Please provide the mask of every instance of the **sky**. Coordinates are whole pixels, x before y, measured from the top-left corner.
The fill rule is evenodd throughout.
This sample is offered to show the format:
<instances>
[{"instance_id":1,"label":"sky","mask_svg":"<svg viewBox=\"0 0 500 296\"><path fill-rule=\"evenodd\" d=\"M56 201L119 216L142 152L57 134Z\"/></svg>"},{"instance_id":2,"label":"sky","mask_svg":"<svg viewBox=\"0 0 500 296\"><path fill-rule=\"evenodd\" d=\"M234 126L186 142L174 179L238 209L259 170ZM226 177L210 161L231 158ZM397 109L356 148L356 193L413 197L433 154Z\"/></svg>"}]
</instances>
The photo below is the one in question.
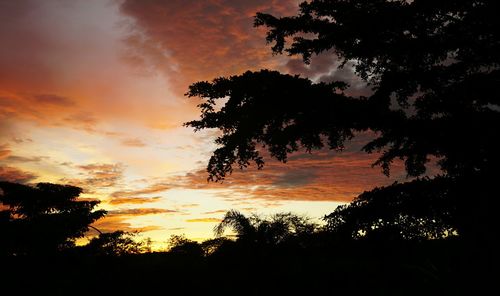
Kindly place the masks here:
<instances>
[{"instance_id":1,"label":"sky","mask_svg":"<svg viewBox=\"0 0 500 296\"><path fill-rule=\"evenodd\" d=\"M363 191L404 179L404 172L397 162L390 178L381 174L380 168L370 166L377 157L359 151L371 136L367 133L359 135L341 152L322 150L309 154L304 151L293 154L285 165L268 159L262 171L252 167L244 171L236 171L222 183L208 183L205 168L212 151L216 148L214 142L216 131L195 132L182 123L199 118L198 99L184 97L191 83L265 68L308 77L316 81L344 80L351 85L348 91L352 94L363 93L367 88L355 75L350 67L339 70L335 55L328 53L314 57L310 65L305 65L299 57L273 55L265 40L265 28L253 28L253 17L256 12L267 12L276 15L292 15L297 11L298 0L51 0L0 0L0 179L27 184L46 182L75 185L84 188L83 198L100 199L100 207L108 211L107 217L93 225L105 232L114 230L141 231L143 237L150 237L159 249L172 234L183 234L192 239L201 240L213 237L213 228L230 208L246 213L270 214L289 211L318 219L351 200Z\"/></svg>"}]
</instances>

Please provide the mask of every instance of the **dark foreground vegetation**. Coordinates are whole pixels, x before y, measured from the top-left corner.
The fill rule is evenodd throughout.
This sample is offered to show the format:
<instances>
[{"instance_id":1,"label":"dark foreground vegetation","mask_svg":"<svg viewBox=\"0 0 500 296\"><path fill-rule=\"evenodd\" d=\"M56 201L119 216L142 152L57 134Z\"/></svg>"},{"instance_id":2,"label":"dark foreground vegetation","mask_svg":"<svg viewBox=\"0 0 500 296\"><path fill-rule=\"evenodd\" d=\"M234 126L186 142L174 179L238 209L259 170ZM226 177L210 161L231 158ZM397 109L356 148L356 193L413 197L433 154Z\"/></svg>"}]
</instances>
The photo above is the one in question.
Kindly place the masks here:
<instances>
[{"instance_id":1,"label":"dark foreground vegetation","mask_svg":"<svg viewBox=\"0 0 500 296\"><path fill-rule=\"evenodd\" d=\"M2 258L2 291L7 295L143 295L151 294L160 295L182 294L187 295L352 295L364 293L372 295L477 295L484 294L492 287L494 292L496 279L493 273L492 253L483 246L468 245L455 240L442 241L374 243L360 242L345 242L331 245L317 242L316 246L305 248L294 246L270 248L233 244L205 258L198 253L149 253L119 256L93 256L71 253L45 257L14 257Z\"/></svg>"},{"instance_id":2,"label":"dark foreground vegetation","mask_svg":"<svg viewBox=\"0 0 500 296\"><path fill-rule=\"evenodd\" d=\"M200 119L185 124L196 129L219 129L218 146L208 164L209 180L219 181L229 177L234 167L245 168L254 162L261 169L264 165L263 151L284 162L288 155L302 148L309 152L327 147L341 152L345 143L362 131L374 136L363 148L366 153L380 152L377 164L387 176L394 160L403 160L409 180L364 192L348 205L339 208L325 217L326 226L318 227L306 219L289 214L282 214L267 218L247 217L230 210L215 231L216 239L199 244L176 236L169 253L144 252L144 245L131 240L129 234L119 232L102 234L83 247L73 245L105 211L93 211L98 202L78 200L80 188L42 183L32 187L4 182L0 184L2 190L0 219L2 268L1 287L7 294L48 294L52 295L91 294L124 294L309 295L363 294L380 295L481 295L490 289L496 295L498 220L493 202L498 196L498 169L500 165L498 130L500 123L500 49L498 8L494 1L463 0L445 1L397 1L313 0L301 4L298 15L280 18L258 12L254 25L268 27L267 39L275 54L301 55L307 64L315 53L335 54L342 66L354 67L357 77L367 85L362 95L356 94L345 81L317 81L267 70L192 84L187 95L202 98ZM438 176L425 176L431 158L437 160ZM237 233L236 241L224 239L222 235L228 227ZM218 105L218 99L226 99L223 106Z\"/></svg>"},{"instance_id":3,"label":"dark foreground vegetation","mask_svg":"<svg viewBox=\"0 0 500 296\"><path fill-rule=\"evenodd\" d=\"M146 242L136 241L132 234L124 232L102 233L83 246L75 246L75 238L83 236L93 218L104 215L103 211L91 211L97 202L79 201L75 196L80 190L76 187L42 183L34 187L0 181L1 194L0 199L4 207L0 226L2 241L0 259L2 263L0 282L5 295L130 295L150 293L195 295L199 294L236 295L282 295L355 294L368 293L374 295L445 295L482 292L492 287L495 282L493 270L493 245L484 241L462 239L450 226L435 219L414 224L419 219L406 219L412 223L391 223L394 211L405 212L400 209L385 211L375 210L378 206L368 200L364 205L360 202L364 196L381 192L390 197L390 192L379 189L364 194L350 205L340 208L324 218L327 224L320 226L303 217L288 213L276 214L270 217L246 216L234 210L229 211L214 230L215 238L199 243L180 236L171 237L169 250L165 252L151 252ZM236 236L232 239L224 238L225 229L231 229ZM388 213L385 219L379 218L384 212ZM73 220L86 222L71 224Z\"/></svg>"}]
</instances>

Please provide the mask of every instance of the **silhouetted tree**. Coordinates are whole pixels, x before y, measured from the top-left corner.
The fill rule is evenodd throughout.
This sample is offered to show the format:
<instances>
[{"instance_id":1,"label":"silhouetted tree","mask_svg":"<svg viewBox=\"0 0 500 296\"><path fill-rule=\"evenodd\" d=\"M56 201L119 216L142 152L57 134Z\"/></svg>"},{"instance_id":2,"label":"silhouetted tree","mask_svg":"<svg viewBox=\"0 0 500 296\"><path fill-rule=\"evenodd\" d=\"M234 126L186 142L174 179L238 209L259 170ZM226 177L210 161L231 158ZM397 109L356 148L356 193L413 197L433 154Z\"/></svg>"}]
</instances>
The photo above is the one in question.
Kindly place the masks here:
<instances>
[{"instance_id":1,"label":"silhouetted tree","mask_svg":"<svg viewBox=\"0 0 500 296\"><path fill-rule=\"evenodd\" d=\"M169 252L176 254L180 254L194 256L196 257L204 255L204 251L199 243L195 241L191 240L187 238L183 235L172 235L169 239L168 244L169 248Z\"/></svg>"},{"instance_id":2,"label":"silhouetted tree","mask_svg":"<svg viewBox=\"0 0 500 296\"><path fill-rule=\"evenodd\" d=\"M150 248L146 242L140 242L133 239L137 234L123 231L115 231L110 233L102 233L98 236L91 239L88 244L83 247L84 252L91 255L106 256L118 256L143 253L144 252L151 251Z\"/></svg>"},{"instance_id":3,"label":"silhouetted tree","mask_svg":"<svg viewBox=\"0 0 500 296\"><path fill-rule=\"evenodd\" d=\"M236 233L239 242L253 244L272 246L278 245L285 242L291 238L311 234L316 230L317 226L306 218L289 213L280 213L272 215L267 219L262 218L256 215L252 215L248 217L235 210L230 210L225 215L223 219L214 229L216 237L221 237L226 229L230 228Z\"/></svg>"},{"instance_id":4,"label":"silhouetted tree","mask_svg":"<svg viewBox=\"0 0 500 296\"><path fill-rule=\"evenodd\" d=\"M216 253L221 250L224 246L232 243L232 241L224 237L216 237L218 238L210 239L206 240L201 243L201 247L203 251L204 256L210 256Z\"/></svg>"},{"instance_id":5,"label":"silhouetted tree","mask_svg":"<svg viewBox=\"0 0 500 296\"><path fill-rule=\"evenodd\" d=\"M0 182L0 201L2 208L0 215L0 228L2 240L2 252L9 255L38 254L47 254L73 246L76 239L82 237L89 230L89 225L106 214L104 210L93 210L100 201L85 201L77 199L83 189L73 186L42 183L32 186L8 182Z\"/></svg>"},{"instance_id":6,"label":"silhouetted tree","mask_svg":"<svg viewBox=\"0 0 500 296\"><path fill-rule=\"evenodd\" d=\"M219 181L232 172L234 164L244 169L253 161L260 168L265 164L260 152L261 147L268 149L272 157L285 162L287 155L304 147L308 151L321 148L326 144L330 149L342 150L344 143L362 131L372 131L375 138L362 148L367 152L380 151L381 155L374 165L380 165L387 176L390 172L390 165L396 159L403 159L408 176L422 176L431 157L436 157L444 177L450 178L450 187L464 183L470 185L451 197L456 208L456 218L463 219L456 225L463 236L488 235L492 220L491 197L498 193L493 184L499 162L500 141L492 140L498 137L497 128L500 124L500 94L497 86L500 81L500 43L497 29L500 25L494 1L405 1L313 0L301 3L299 13L295 16L278 18L268 14L257 13L255 26L268 26L267 42L273 43L273 52L301 55L307 64L312 55L326 52L336 55L342 66L352 64L358 77L368 84L371 94L366 96L349 96L346 82L317 83L307 79L266 70L204 82L193 83L187 95L206 99L200 106L202 118L185 124L199 130L214 127L222 132L215 142L219 145L208 163L209 179ZM227 102L220 108L216 108L217 100L227 98Z\"/></svg>"},{"instance_id":7,"label":"silhouetted tree","mask_svg":"<svg viewBox=\"0 0 500 296\"><path fill-rule=\"evenodd\" d=\"M341 238L389 239L423 240L443 238L456 235L456 230L454 226L458 225L457 219L456 206L448 196L455 193L449 191L452 181L447 178L438 177L431 180L427 179L419 179L405 183L396 183L390 186L374 189L360 195L349 204L340 206L332 213L325 217L326 224L326 230Z\"/></svg>"}]
</instances>

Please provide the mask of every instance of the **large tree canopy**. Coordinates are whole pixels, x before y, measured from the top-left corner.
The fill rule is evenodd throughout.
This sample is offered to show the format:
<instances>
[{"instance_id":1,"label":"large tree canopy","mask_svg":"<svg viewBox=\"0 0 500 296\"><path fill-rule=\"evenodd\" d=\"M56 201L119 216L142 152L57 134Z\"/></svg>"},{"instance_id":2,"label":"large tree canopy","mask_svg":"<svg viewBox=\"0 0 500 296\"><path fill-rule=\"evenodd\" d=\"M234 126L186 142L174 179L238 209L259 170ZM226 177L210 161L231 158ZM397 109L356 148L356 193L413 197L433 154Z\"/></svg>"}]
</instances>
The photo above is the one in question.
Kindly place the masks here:
<instances>
[{"instance_id":1,"label":"large tree canopy","mask_svg":"<svg viewBox=\"0 0 500 296\"><path fill-rule=\"evenodd\" d=\"M0 248L1 253L18 255L27 254L45 254L54 252L74 245L75 239L82 237L89 229L89 225L106 214L104 210L93 210L100 201L93 201L77 200L83 189L74 186L45 183L39 183L33 186L7 182L0 182L0 234L2 241Z\"/></svg>"},{"instance_id":2,"label":"large tree canopy","mask_svg":"<svg viewBox=\"0 0 500 296\"><path fill-rule=\"evenodd\" d=\"M408 176L419 176L425 173L430 156L437 158L444 176L458 180L465 177L483 181L472 186L480 187L473 198L486 210L492 191L490 182L499 163L498 125L500 127L500 43L498 29L500 23L494 1L410 1L312 0L301 4L297 16L278 18L268 14L257 13L255 26L268 26L267 41L273 44L273 52L301 55L307 64L312 55L323 53L335 54L342 63L340 67L353 64L357 75L371 87L371 95L364 97L349 96L348 87L345 82L316 83L308 79L267 70L192 84L187 95L206 99L201 105L201 119L186 123L195 129L216 128L222 132L215 142L220 146L211 157L207 169L211 180L221 180L231 173L234 165L245 168L253 161L261 168L264 163L261 147L268 149L272 156L286 162L287 155L303 147L309 150L322 148L326 143L330 148L341 150L345 142L361 131L372 131L376 138L362 148L365 152L381 151L381 155L376 164L381 166L385 174L389 174L390 165L396 159L404 160ZM217 105L219 99L228 99L221 109Z\"/></svg>"},{"instance_id":3,"label":"large tree canopy","mask_svg":"<svg viewBox=\"0 0 500 296\"><path fill-rule=\"evenodd\" d=\"M415 176L423 174L430 154L439 158L442 167L448 174L460 174L465 171L485 169L493 163L498 163L498 145L492 141L497 135L496 127L499 123L500 44L496 28L500 25L491 1L334 1L311 1L302 3L298 16L278 18L265 14L258 13L254 24L269 26L268 42L274 42L273 51L279 53L285 51L292 55L301 54L307 63L311 55L329 50L337 55L342 62L354 61L356 73L369 84L374 93L367 98L347 96L343 91L346 86L342 81L328 84L314 83L307 79L268 71L248 72L242 75L196 83L189 88L188 96L197 96L207 99L201 106L202 118L186 124L197 129L218 128L224 133L216 140L222 147L215 151L208 168L211 178L217 180L223 179L235 163L244 168L253 160L261 167L263 162L258 150L260 144L268 146L271 154L281 160L286 160L286 154L295 151L302 145L309 149L322 147L325 135L331 148L337 149L357 131L372 130L379 136L363 148L366 152L381 150L383 154L377 163L388 173L391 162L397 158L404 159L408 175ZM216 112L215 105L220 98L230 98L224 107ZM291 39L291 45L286 48L286 40Z\"/></svg>"}]
</instances>

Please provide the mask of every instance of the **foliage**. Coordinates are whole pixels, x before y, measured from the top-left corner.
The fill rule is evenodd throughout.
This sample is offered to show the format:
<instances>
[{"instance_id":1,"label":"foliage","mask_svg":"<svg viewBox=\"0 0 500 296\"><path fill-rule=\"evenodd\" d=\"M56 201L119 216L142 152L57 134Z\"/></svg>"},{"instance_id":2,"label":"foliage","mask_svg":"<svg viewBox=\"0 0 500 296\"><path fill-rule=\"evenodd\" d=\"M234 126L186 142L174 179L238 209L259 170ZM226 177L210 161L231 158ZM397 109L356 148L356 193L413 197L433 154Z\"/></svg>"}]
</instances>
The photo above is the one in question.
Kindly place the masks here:
<instances>
[{"instance_id":1,"label":"foliage","mask_svg":"<svg viewBox=\"0 0 500 296\"><path fill-rule=\"evenodd\" d=\"M151 251L147 242L139 242L134 239L137 233L134 233L122 231L115 231L110 233L102 233L98 236L91 239L89 243L83 247L84 250L87 254L101 256L118 256L143 253L144 252Z\"/></svg>"},{"instance_id":2,"label":"foliage","mask_svg":"<svg viewBox=\"0 0 500 296\"><path fill-rule=\"evenodd\" d=\"M186 124L197 129L219 128L224 134L215 141L223 147L215 151L208 168L211 177L217 180L225 177L234 163L244 167L253 159L261 167L263 162L258 152L258 143L268 146L271 154L281 160L286 160L286 154L295 151L302 145L308 150L323 147L321 135L327 136L329 147L337 149L357 131L370 130L377 132L378 137L362 149L368 152L384 150L378 162L388 175L391 162L397 158L404 159L409 176L423 175L429 154L441 158L441 167L449 173L458 174L466 170L483 169L499 158L494 152L498 146L488 139L495 137L499 119L498 111L491 107L500 104L498 88L492 86L500 80L500 44L495 26L499 22L489 1L448 1L437 3L418 1L312 1L302 3L300 13L293 17L276 18L266 14L258 13L254 24L269 26L267 42L274 42L273 51L278 54L285 51L292 55L301 54L307 63L311 55L327 51L335 53L343 63L354 62L357 74L371 85L374 93L367 98L352 98L340 92L347 86L340 81L329 84L313 83L306 79L267 71L247 72L243 75L216 79L212 82L199 82L191 86L187 95L204 97L207 101L201 104L202 118ZM220 111L213 109L216 100L225 97L230 99ZM285 48L287 38L294 38L290 47Z\"/></svg>"},{"instance_id":3,"label":"foliage","mask_svg":"<svg viewBox=\"0 0 500 296\"><path fill-rule=\"evenodd\" d=\"M254 215L247 217L235 210L230 210L225 215L223 219L214 229L216 237L221 237L226 229L229 228L235 232L240 242L263 245L273 246L278 245L297 237L313 234L317 227L317 225L311 222L308 218L288 213L280 213L272 215L267 219Z\"/></svg>"},{"instance_id":4,"label":"foliage","mask_svg":"<svg viewBox=\"0 0 500 296\"><path fill-rule=\"evenodd\" d=\"M393 239L420 240L443 238L454 235L456 231L452 225L457 225L456 206L450 196L454 194L449 191L451 180L447 178L439 177L432 179L419 179L405 183L396 183L390 186L374 189L360 195L348 205L340 206L332 213L324 218L327 223L326 230L340 237L348 238Z\"/></svg>"},{"instance_id":5,"label":"foliage","mask_svg":"<svg viewBox=\"0 0 500 296\"><path fill-rule=\"evenodd\" d=\"M334 54L341 63L339 68L353 64L357 76L369 85L371 95L350 96L348 86L344 81L325 83L266 70L191 84L187 97L202 97L200 119L185 123L196 130L216 128L222 132L214 142L219 145L208 162L209 180L221 181L237 166L244 169L254 161L260 169L265 163L261 151L266 148L274 158L285 162L289 154L304 148L308 151L326 146L342 151L344 143L362 131L369 131L376 137L362 148L367 153L382 152L374 165L380 165L384 174L389 175L392 161L402 159L409 177L423 176L431 156L436 159L443 175L439 180L424 179L407 185L401 184L365 194L351 206L340 209L331 218L348 214L357 215L370 211L369 217L382 217L384 228L402 226L417 232L403 234L398 230L403 237L425 237L416 225L433 228L428 222L422 222L419 217L433 217L438 212L444 216L435 221L445 221L452 211L455 215L453 222L462 236L490 226L492 197L499 191L492 184L499 163L500 142L494 140L498 135L497 128L500 124L500 94L497 85L500 80L500 57L499 24L494 1L407 1L314 0L301 3L298 15L279 18L259 12L255 19L255 26L268 26L267 40L276 54L301 55L306 64L314 54ZM460 186L464 191L455 191L449 196L450 208L442 210L432 188L441 193L458 186L463 180L469 187ZM394 207L388 199L396 198L395 189L406 191L402 204L408 202L407 212L401 212L406 206ZM413 203L413 197L422 196L410 190L420 183L430 195ZM365 229L371 233L374 220L366 225L360 224L350 230ZM451 225L443 224L431 237L439 236ZM419 202L430 212L420 216ZM228 99L222 108L215 108L220 99ZM474 199L473 212L466 199ZM484 221L481 226L474 221Z\"/></svg>"},{"instance_id":6,"label":"foliage","mask_svg":"<svg viewBox=\"0 0 500 296\"><path fill-rule=\"evenodd\" d=\"M84 236L90 224L105 215L106 211L102 210L92 211L100 203L96 201L85 201L77 199L83 189L74 186L45 183L39 183L35 186L31 186L7 182L0 182L0 201L3 208L0 214L1 235L4 242L1 247L5 253L18 255L27 254L44 254L53 252L73 246L76 239Z\"/></svg>"},{"instance_id":7,"label":"foliage","mask_svg":"<svg viewBox=\"0 0 500 296\"><path fill-rule=\"evenodd\" d=\"M280 54L283 50L292 55L299 54L307 62L311 55L330 50L334 52L342 62L353 61L358 75L373 86L374 92L369 98L375 108L370 113L377 113L368 127L381 135L363 149L370 151L383 149L384 153L378 162L387 173L391 162L395 158L405 159L407 171L412 177L424 173L429 154L442 158L441 165L446 172L459 175L465 171L486 169L494 159L498 164L498 144L492 143L499 121L498 111L491 108L500 104L499 90L495 86L500 78L500 45L498 32L495 28L500 26L493 1L442 1L438 3L429 1L339 1L317 1L302 2L298 16L279 18L265 14L258 14L255 20L256 26L265 25L269 27L267 42L274 42L273 51ZM294 38L290 46L286 47L286 38ZM397 102L396 110L390 106L394 98Z\"/></svg>"},{"instance_id":8,"label":"foliage","mask_svg":"<svg viewBox=\"0 0 500 296\"><path fill-rule=\"evenodd\" d=\"M169 252L177 254L181 254L195 256L201 256L205 253L202 247L198 242L191 240L187 238L183 235L171 235L168 242Z\"/></svg>"},{"instance_id":9,"label":"foliage","mask_svg":"<svg viewBox=\"0 0 500 296\"><path fill-rule=\"evenodd\" d=\"M215 238L206 240L201 243L201 247L203 251L203 253L205 257L211 256L221 251L224 247L228 245L232 242L230 239L223 237L217 237Z\"/></svg>"}]
</instances>

